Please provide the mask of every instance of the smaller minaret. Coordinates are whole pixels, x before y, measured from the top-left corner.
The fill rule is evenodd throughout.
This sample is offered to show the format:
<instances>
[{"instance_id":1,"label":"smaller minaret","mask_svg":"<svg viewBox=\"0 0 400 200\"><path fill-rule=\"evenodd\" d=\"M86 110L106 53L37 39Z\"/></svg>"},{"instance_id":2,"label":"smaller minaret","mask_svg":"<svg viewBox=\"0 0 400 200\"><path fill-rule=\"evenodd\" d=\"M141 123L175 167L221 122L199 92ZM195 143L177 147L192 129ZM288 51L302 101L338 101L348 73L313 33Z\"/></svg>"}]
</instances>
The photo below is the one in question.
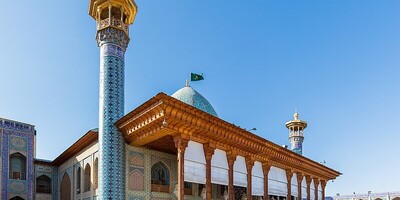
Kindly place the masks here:
<instances>
[{"instance_id":1,"label":"smaller minaret","mask_svg":"<svg viewBox=\"0 0 400 200\"><path fill-rule=\"evenodd\" d=\"M299 119L299 115L296 111L294 115L294 120L292 120L286 123L286 126L289 130L289 139L291 146L291 150L301 155L302 155L302 145L304 138L304 130L307 126L307 122L300 120Z\"/></svg>"}]
</instances>

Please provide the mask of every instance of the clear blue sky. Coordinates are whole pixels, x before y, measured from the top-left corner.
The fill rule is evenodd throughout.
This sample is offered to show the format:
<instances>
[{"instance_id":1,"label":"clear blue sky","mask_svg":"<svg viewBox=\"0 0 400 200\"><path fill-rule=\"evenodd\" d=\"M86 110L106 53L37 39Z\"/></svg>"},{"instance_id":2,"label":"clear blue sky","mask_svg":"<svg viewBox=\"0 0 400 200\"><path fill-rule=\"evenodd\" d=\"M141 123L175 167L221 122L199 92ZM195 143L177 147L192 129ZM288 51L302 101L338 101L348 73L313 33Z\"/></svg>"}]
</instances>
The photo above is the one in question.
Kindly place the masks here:
<instances>
[{"instance_id":1,"label":"clear blue sky","mask_svg":"<svg viewBox=\"0 0 400 200\"><path fill-rule=\"evenodd\" d=\"M342 172L343 176L328 184L327 195L353 193L361 193L400 190L399 152L400 98L400 1L339 0L331 1L280 1L254 0L250 1L206 0L197 1L169 0L137 0L139 11L135 24L130 28L131 42L126 54L125 113L130 111L159 92L170 94L182 87L190 72L205 73L205 81L193 83L193 87L205 96L211 102L221 118L247 128L257 127L255 133L278 144L288 144L288 132L283 124L292 118L295 106L299 110L300 118L310 123L305 133L304 155L317 161L327 161L326 165ZM1 26L0 65L0 116L37 125L37 158L53 159L90 129L98 126L98 104L99 50L95 41L95 21L87 14L88 1L80 0L62 1L43 0L39 1L6 1L1 3L0 22Z\"/></svg>"}]
</instances>

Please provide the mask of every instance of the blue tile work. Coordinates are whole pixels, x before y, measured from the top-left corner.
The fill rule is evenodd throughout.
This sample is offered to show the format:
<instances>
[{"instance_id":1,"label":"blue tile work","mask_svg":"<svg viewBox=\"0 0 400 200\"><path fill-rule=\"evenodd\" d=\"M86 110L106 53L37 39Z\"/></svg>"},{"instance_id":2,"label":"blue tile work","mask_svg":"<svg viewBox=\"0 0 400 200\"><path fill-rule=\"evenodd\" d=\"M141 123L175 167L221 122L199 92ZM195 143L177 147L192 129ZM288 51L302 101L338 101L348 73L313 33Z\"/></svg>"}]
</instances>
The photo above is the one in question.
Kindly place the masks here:
<instances>
[{"instance_id":1,"label":"blue tile work","mask_svg":"<svg viewBox=\"0 0 400 200\"><path fill-rule=\"evenodd\" d=\"M22 123L4 119L0 119L0 131L2 131L2 148L1 153L2 159L2 169L3 171L1 175L2 187L1 199L9 199L10 195L20 194L18 195L23 196L28 200L33 200L34 173L33 161L34 143L34 139L36 132L34 126ZM9 172L8 168L9 162L9 154L18 152L26 156L27 160L27 171L26 180L13 180L9 179Z\"/></svg>"},{"instance_id":2,"label":"blue tile work","mask_svg":"<svg viewBox=\"0 0 400 200\"><path fill-rule=\"evenodd\" d=\"M177 91L173 94L171 96L183 102L203 111L215 116L218 117L218 116L215 110L206 98L204 97L198 92L189 86L186 86Z\"/></svg>"},{"instance_id":3,"label":"blue tile work","mask_svg":"<svg viewBox=\"0 0 400 200\"><path fill-rule=\"evenodd\" d=\"M41 165L36 164L34 168L35 168L35 180L40 176L45 175L51 179L52 185L51 187L52 191L51 190L53 200L57 200L58 198L58 167L53 166Z\"/></svg>"},{"instance_id":4,"label":"blue tile work","mask_svg":"<svg viewBox=\"0 0 400 200\"><path fill-rule=\"evenodd\" d=\"M124 54L129 42L129 37L123 31L109 27L101 30L97 32L97 41L100 48L100 79L99 112L99 179L98 198L104 200L114 199L125 200L125 143L122 135L113 124L124 115Z\"/></svg>"},{"instance_id":5,"label":"blue tile work","mask_svg":"<svg viewBox=\"0 0 400 200\"><path fill-rule=\"evenodd\" d=\"M58 193L59 189L58 182L59 184L58 175L58 167L53 167L53 171L52 184L52 198L53 200L57 200L58 198Z\"/></svg>"}]
</instances>

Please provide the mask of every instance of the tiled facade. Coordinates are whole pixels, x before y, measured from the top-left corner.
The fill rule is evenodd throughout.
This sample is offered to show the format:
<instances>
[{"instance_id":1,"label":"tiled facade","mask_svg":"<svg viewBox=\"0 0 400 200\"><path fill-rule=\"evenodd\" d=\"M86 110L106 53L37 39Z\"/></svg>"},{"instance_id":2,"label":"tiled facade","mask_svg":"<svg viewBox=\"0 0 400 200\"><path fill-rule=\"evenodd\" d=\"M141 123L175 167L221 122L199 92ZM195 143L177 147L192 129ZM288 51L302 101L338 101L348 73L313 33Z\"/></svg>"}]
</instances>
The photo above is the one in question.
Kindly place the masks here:
<instances>
[{"instance_id":1,"label":"tiled facade","mask_svg":"<svg viewBox=\"0 0 400 200\"><path fill-rule=\"evenodd\" d=\"M126 170L127 183L126 190L126 200L173 200L178 199L174 193L175 187L178 181L177 157L174 155L152 150L144 148L137 147L126 145ZM170 172L170 193L156 192L151 192L151 169L153 165L161 161L166 165ZM185 195L185 200L203 200L199 195L199 188L198 184L192 184L192 195ZM218 195L217 190L217 185L213 185L213 199L222 199L221 195ZM129 187L132 185L137 185L144 186L143 189ZM137 175L139 173L142 175Z\"/></svg>"},{"instance_id":2,"label":"tiled facade","mask_svg":"<svg viewBox=\"0 0 400 200\"><path fill-rule=\"evenodd\" d=\"M1 145L1 155L2 157L1 162L2 166L1 181L1 199L9 199L18 196L25 199L29 200L33 199L34 175L34 168L33 164L34 154L34 140L36 132L34 126L30 125L5 119L0 119ZM12 175L9 174L9 161L10 155L15 154L22 154L26 159L26 165L25 174L17 175L21 178L12 178Z\"/></svg>"}]
</instances>

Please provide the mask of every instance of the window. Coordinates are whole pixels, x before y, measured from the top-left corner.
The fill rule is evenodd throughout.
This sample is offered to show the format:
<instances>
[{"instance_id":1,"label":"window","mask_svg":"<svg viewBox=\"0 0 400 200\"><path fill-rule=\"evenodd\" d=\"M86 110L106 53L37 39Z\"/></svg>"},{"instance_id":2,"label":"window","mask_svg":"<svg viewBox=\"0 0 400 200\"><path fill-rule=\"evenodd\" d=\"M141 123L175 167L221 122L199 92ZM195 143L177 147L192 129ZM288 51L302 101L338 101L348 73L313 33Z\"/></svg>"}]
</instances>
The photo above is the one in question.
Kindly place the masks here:
<instances>
[{"instance_id":1,"label":"window","mask_svg":"<svg viewBox=\"0 0 400 200\"><path fill-rule=\"evenodd\" d=\"M91 168L89 164L86 164L84 174L84 192L86 192L90 190L91 182Z\"/></svg>"},{"instance_id":2,"label":"window","mask_svg":"<svg viewBox=\"0 0 400 200\"><path fill-rule=\"evenodd\" d=\"M48 177L44 175L40 176L36 179L36 192L39 193L51 193L51 179Z\"/></svg>"},{"instance_id":3,"label":"window","mask_svg":"<svg viewBox=\"0 0 400 200\"><path fill-rule=\"evenodd\" d=\"M158 192L162 192L169 193L170 191L170 175L168 168L161 162L157 162L159 163L154 164L151 169L151 175L152 191Z\"/></svg>"},{"instance_id":4,"label":"window","mask_svg":"<svg viewBox=\"0 0 400 200\"><path fill-rule=\"evenodd\" d=\"M76 174L76 182L77 184L76 193L79 194L81 193L81 167L78 167Z\"/></svg>"},{"instance_id":5,"label":"window","mask_svg":"<svg viewBox=\"0 0 400 200\"><path fill-rule=\"evenodd\" d=\"M19 153L13 153L15 154L11 154L9 158L9 178L11 179L26 180L26 157L23 155Z\"/></svg>"}]
</instances>

